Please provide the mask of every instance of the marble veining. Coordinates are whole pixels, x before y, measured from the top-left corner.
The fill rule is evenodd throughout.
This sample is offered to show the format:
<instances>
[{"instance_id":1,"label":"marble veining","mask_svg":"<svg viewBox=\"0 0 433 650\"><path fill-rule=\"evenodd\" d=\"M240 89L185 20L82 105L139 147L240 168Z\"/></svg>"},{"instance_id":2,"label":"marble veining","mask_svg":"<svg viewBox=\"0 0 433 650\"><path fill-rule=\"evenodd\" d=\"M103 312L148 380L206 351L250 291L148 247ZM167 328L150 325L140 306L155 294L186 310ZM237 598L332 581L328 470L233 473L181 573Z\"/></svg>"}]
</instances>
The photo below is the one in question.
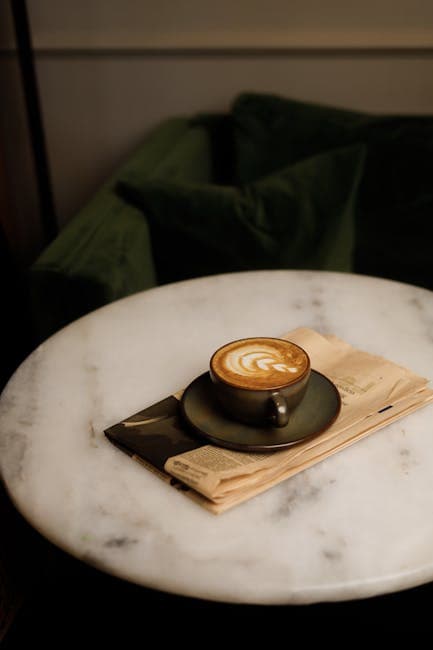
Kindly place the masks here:
<instances>
[{"instance_id":1,"label":"marble veining","mask_svg":"<svg viewBox=\"0 0 433 650\"><path fill-rule=\"evenodd\" d=\"M279 501L276 505L275 514L276 519L284 518L285 519L291 515L296 509L301 508L309 501L319 501L325 493L327 487L335 483L336 479L331 479L327 478L323 481L316 481L312 484L309 472L304 472L294 476L289 480L283 483Z\"/></svg>"},{"instance_id":2,"label":"marble veining","mask_svg":"<svg viewBox=\"0 0 433 650\"><path fill-rule=\"evenodd\" d=\"M59 547L97 568L145 586L220 601L252 603L302 603L362 597L413 586L433 579L433 406L428 406L217 518L208 513L109 444L102 433L106 427L183 387L207 367L211 353L227 341L250 336L276 336L299 326L312 327L323 333L332 333L375 354L382 354L424 376L433 375L433 293L416 287L368 277L318 272L265 271L209 277L167 286L130 297L103 308L70 325L37 348L11 378L0 399L0 472L16 505L28 521Z\"/></svg>"}]
</instances>

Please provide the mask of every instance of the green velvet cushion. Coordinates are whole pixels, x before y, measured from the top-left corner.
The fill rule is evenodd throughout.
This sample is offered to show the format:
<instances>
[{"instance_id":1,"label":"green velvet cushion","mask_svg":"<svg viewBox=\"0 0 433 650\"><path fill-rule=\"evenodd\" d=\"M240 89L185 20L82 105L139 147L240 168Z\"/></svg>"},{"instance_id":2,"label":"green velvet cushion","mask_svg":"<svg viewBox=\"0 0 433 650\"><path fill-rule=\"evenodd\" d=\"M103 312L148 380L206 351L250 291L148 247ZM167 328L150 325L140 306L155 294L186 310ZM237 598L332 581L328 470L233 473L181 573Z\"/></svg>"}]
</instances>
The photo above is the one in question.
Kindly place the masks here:
<instances>
[{"instance_id":1,"label":"green velvet cushion","mask_svg":"<svg viewBox=\"0 0 433 650\"><path fill-rule=\"evenodd\" d=\"M95 211L91 217L92 201L86 208L86 218L77 218L52 244L32 267L30 273L30 293L35 330L38 338L43 339L73 320L116 299L156 285L156 281L150 245L148 227L137 210L119 199L114 193L104 194L104 202L99 198L94 199L93 206Z\"/></svg>"},{"instance_id":2,"label":"green velvet cushion","mask_svg":"<svg viewBox=\"0 0 433 650\"><path fill-rule=\"evenodd\" d=\"M267 94L244 93L237 98L232 108L235 169L234 174L239 182L249 182L284 165L291 164L314 154L357 143L365 144L366 151L365 172L361 183L356 210L356 228L354 260L354 271L382 276L433 288L433 267L431 249L433 241L433 184L430 171L433 158L433 119L429 116L371 115L295 101Z\"/></svg>"},{"instance_id":3,"label":"green velvet cushion","mask_svg":"<svg viewBox=\"0 0 433 650\"><path fill-rule=\"evenodd\" d=\"M180 127L177 132L165 132L163 124L153 132L152 137L147 139L138 151L118 174L118 178L133 182L140 181L145 177L150 179L161 178L176 180L185 180L197 182L209 182L213 177L213 147L208 131L205 126L194 124L192 120L178 119L169 121L174 122Z\"/></svg>"},{"instance_id":4,"label":"green velvet cushion","mask_svg":"<svg viewBox=\"0 0 433 650\"><path fill-rule=\"evenodd\" d=\"M71 321L88 312L107 303L135 292L155 286L156 282L148 226L140 211L118 197L113 190L119 179L133 183L144 178L187 180L199 183L212 181L213 161L212 143L204 126L192 125L188 118L172 118L157 126L149 133L140 146L68 224L31 267L29 277L33 319L37 338L42 340Z\"/></svg>"},{"instance_id":5,"label":"green velvet cushion","mask_svg":"<svg viewBox=\"0 0 433 650\"><path fill-rule=\"evenodd\" d=\"M301 268L349 271L351 267L354 203L363 164L364 152L362 147L355 146L316 156L242 188L186 183L145 181L140 184L120 183L118 187L119 194L134 205L141 208L149 223L158 282L164 283L207 274L255 269Z\"/></svg>"},{"instance_id":6,"label":"green velvet cushion","mask_svg":"<svg viewBox=\"0 0 433 650\"><path fill-rule=\"evenodd\" d=\"M253 93L242 93L235 101L231 111L234 145L234 174L238 183L249 183L282 167L327 150L350 145L357 141L357 130L364 126L371 118L360 113L301 102L272 95Z\"/></svg>"}]
</instances>

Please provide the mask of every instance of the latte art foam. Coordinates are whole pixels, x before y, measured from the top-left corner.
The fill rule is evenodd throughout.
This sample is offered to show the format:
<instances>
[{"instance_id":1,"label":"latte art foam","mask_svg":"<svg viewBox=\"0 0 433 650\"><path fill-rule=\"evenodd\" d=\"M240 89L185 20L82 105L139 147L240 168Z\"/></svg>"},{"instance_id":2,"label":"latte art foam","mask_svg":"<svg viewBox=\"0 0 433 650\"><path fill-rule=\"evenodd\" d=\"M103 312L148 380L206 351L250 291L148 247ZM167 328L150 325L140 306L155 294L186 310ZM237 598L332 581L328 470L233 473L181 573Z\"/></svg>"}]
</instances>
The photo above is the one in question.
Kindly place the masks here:
<instances>
[{"instance_id":1,"label":"latte art foam","mask_svg":"<svg viewBox=\"0 0 433 650\"><path fill-rule=\"evenodd\" d=\"M225 369L246 377L251 375L265 377L276 372L281 373L299 373L299 368L284 361L281 354L279 354L273 349L268 346L258 346L252 344L227 353L223 362Z\"/></svg>"},{"instance_id":2,"label":"latte art foam","mask_svg":"<svg viewBox=\"0 0 433 650\"><path fill-rule=\"evenodd\" d=\"M307 369L309 365L308 357L302 349L290 342L278 339L256 338L237 341L228 344L216 352L211 361L212 370L223 380L233 385L248 388L274 388L291 383L301 377Z\"/></svg>"}]
</instances>

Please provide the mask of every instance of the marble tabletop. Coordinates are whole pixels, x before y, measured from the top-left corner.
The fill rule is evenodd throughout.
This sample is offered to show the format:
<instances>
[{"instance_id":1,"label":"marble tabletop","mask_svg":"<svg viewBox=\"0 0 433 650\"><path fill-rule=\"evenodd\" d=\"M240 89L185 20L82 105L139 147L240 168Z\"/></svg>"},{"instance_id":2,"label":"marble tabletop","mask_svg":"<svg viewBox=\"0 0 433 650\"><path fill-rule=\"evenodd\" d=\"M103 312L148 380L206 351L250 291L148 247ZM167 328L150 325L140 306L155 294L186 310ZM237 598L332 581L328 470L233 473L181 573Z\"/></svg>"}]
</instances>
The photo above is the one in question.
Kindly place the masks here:
<instances>
[{"instance_id":1,"label":"marble tabletop","mask_svg":"<svg viewBox=\"0 0 433 650\"><path fill-rule=\"evenodd\" d=\"M0 399L0 471L11 497L22 515L51 542L94 567L136 583L174 593L227 602L258 603L305 603L358 598L411 587L433 579L433 406L424 408L218 517L209 513L112 446L102 434L107 427L178 390L207 368L211 352L228 340L250 336L277 336L300 325L334 334L367 351L380 354L427 377L433 376L433 293L412 286L369 277L324 272L268 271L215 276L169 285L132 296L102 308L66 327L38 347L12 376Z\"/></svg>"}]
</instances>

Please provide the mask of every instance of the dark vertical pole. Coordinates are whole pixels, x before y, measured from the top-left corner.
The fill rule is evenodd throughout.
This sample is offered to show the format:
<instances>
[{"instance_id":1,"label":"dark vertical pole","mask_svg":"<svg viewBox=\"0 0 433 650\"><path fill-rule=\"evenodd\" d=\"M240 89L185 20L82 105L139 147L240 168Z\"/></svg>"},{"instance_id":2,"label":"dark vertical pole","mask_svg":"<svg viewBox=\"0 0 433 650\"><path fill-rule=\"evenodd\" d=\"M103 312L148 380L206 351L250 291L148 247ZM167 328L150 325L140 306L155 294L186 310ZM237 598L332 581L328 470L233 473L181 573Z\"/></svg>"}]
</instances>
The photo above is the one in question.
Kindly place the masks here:
<instances>
[{"instance_id":1,"label":"dark vertical pole","mask_svg":"<svg viewBox=\"0 0 433 650\"><path fill-rule=\"evenodd\" d=\"M34 61L33 51L27 9L25 0L10 0L14 21L17 48L21 72L31 139L39 197L41 221L47 243L57 235L58 228L54 205L46 147Z\"/></svg>"}]
</instances>

